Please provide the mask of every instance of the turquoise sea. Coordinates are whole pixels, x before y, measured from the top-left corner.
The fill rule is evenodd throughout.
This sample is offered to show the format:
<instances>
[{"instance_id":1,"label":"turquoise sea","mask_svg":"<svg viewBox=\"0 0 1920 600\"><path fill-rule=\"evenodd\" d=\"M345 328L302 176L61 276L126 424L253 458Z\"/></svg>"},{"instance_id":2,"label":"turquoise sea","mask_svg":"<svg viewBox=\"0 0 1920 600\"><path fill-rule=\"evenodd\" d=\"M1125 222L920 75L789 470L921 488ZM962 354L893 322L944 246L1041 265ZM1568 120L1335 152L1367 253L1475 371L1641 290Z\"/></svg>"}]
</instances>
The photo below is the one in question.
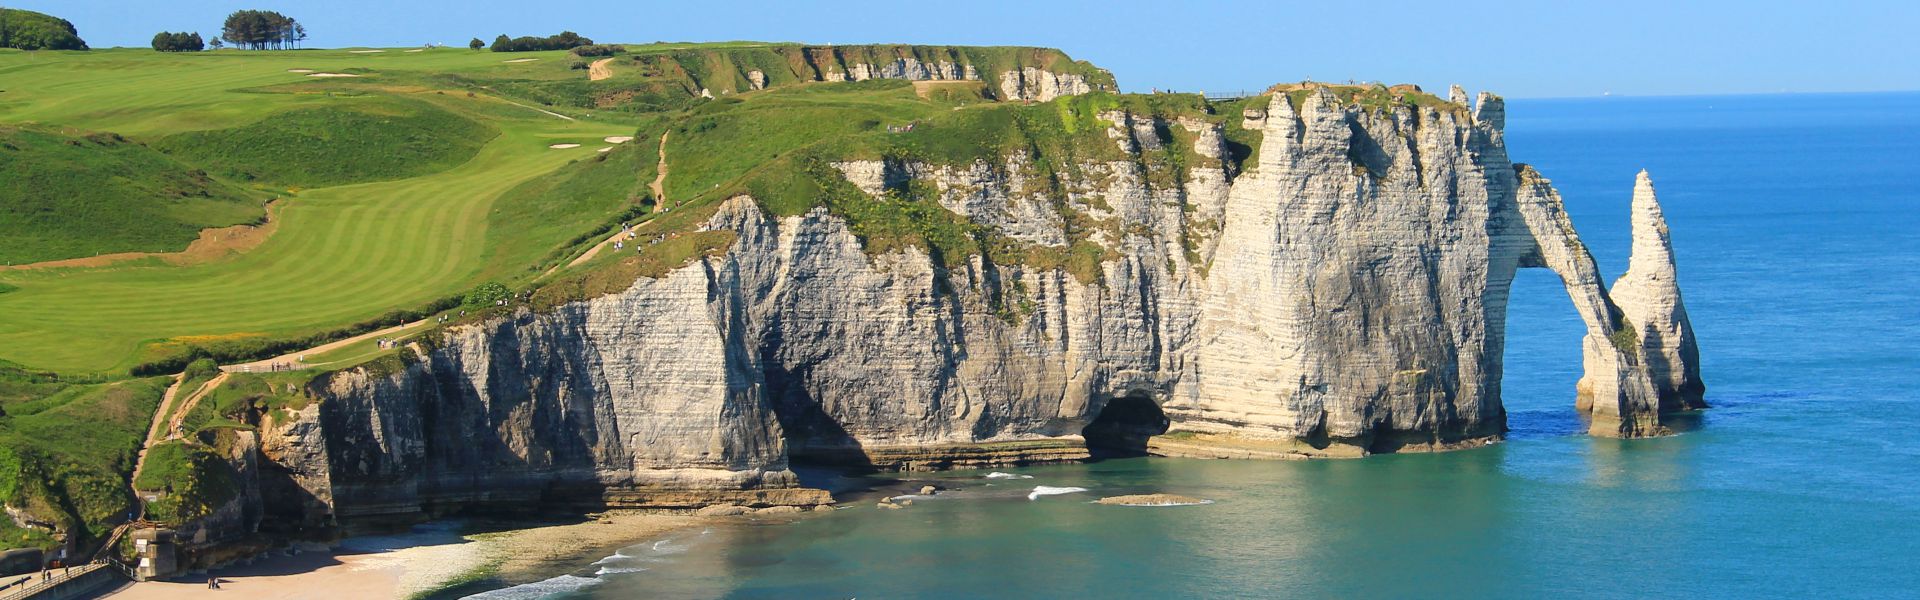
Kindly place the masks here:
<instances>
[{"instance_id":1,"label":"turquoise sea","mask_svg":"<svg viewBox=\"0 0 1920 600\"><path fill-rule=\"evenodd\" d=\"M1538 166L1562 190L1577 226L1610 279L1624 270L1629 247L1627 209L1635 172L1651 170L1672 228L1681 284L1699 337L1711 410L1684 436L1624 442L1586 437L1572 410L1581 327L1555 277L1541 269L1524 271L1513 292L1504 384L1512 437L1504 444L1460 452L1301 462L1211 461L1151 458L1004 470L1020 479L988 478L983 470L840 482L882 494L917 488L927 478L954 489L897 511L876 510L871 499L834 513L795 521L719 525L628 548L591 567L485 597L622 598L839 598L1592 597L1920 597L1920 93L1509 101L1507 134L1513 158ZM1164 492L1208 498L1211 505L1145 508L1090 504L1100 495ZM1027 499L1041 484L1089 491Z\"/></svg>"}]
</instances>

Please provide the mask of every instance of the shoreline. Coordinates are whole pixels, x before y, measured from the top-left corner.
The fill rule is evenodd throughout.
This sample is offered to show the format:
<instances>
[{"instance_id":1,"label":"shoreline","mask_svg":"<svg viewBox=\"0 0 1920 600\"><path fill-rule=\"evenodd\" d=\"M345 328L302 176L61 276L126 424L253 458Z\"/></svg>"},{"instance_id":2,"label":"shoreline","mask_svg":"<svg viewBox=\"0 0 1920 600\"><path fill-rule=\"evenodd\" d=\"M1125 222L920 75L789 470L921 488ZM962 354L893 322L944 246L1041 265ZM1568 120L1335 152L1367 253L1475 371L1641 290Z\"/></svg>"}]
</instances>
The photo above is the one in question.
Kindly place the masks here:
<instances>
[{"instance_id":1,"label":"shoreline","mask_svg":"<svg viewBox=\"0 0 1920 600\"><path fill-rule=\"evenodd\" d=\"M105 597L130 600L165 600L205 598L207 574L220 577L221 590L236 592L242 597L290 600L337 600L341 598L418 598L486 582L485 589L501 588L538 581L596 560L621 548L714 521L710 518L683 514L613 511L573 522L481 521L428 523L401 534L347 538L329 549L271 551L262 558L165 581L127 583L105 593Z\"/></svg>"}]
</instances>

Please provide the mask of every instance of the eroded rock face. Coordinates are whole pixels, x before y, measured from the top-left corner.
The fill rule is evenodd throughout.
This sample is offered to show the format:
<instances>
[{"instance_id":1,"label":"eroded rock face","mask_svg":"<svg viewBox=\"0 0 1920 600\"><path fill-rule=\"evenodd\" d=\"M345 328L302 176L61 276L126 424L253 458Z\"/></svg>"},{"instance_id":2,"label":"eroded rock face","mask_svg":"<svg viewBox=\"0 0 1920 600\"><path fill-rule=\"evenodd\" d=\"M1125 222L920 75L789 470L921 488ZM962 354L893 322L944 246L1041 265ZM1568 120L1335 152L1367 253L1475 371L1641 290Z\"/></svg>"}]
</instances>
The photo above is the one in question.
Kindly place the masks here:
<instances>
[{"instance_id":1,"label":"eroded rock face","mask_svg":"<svg viewBox=\"0 0 1920 600\"><path fill-rule=\"evenodd\" d=\"M1001 100L1024 100L1043 102L1059 97L1089 93L1093 89L1082 76L1075 74L1053 72L1033 67L1026 67L1016 71L1008 71L1001 73L999 91Z\"/></svg>"},{"instance_id":2,"label":"eroded rock face","mask_svg":"<svg viewBox=\"0 0 1920 600\"><path fill-rule=\"evenodd\" d=\"M893 79L913 81L983 81L983 76L974 65L948 62L924 62L911 57L902 57L890 62L876 64L857 62L831 66L819 73L818 80L830 82L861 81L876 79ZM1004 101L1025 101L1042 102L1063 96L1085 94L1099 89L1080 74L1058 72L1036 67L1023 67L994 73L986 73L987 78L998 76L997 99ZM764 72L756 78L748 72L751 89L765 88Z\"/></svg>"},{"instance_id":3,"label":"eroded rock face","mask_svg":"<svg viewBox=\"0 0 1920 600\"><path fill-rule=\"evenodd\" d=\"M740 296L715 291L736 285L736 272L701 269L684 269L662 279L645 279L629 292L563 307L551 314L527 314L481 327L458 328L402 371L383 373L362 369L337 373L318 381L336 514L342 517L404 514L447 503L533 503L570 495L632 506L698 506L721 500L750 505L827 502L824 494L777 497L747 490L793 488L797 482L787 467L782 433L760 388L760 357L748 349Z\"/></svg>"},{"instance_id":4,"label":"eroded rock face","mask_svg":"<svg viewBox=\"0 0 1920 600\"><path fill-rule=\"evenodd\" d=\"M1699 357L1694 334L1680 293L1669 231L1649 175L1643 170L1637 176L1632 203L1633 249L1628 272L1613 284L1613 296L1638 336L1644 351L1647 367L1663 411L1693 410L1707 407L1703 397L1705 389L1699 373Z\"/></svg>"},{"instance_id":5,"label":"eroded rock face","mask_svg":"<svg viewBox=\"0 0 1920 600\"><path fill-rule=\"evenodd\" d=\"M1548 181L1505 155L1501 99L1482 93L1473 109L1463 104L1375 109L1344 105L1322 88L1296 106L1283 94L1244 120L1262 133L1257 165L1232 164L1219 126L1193 118L1166 122L1120 112L1101 115L1126 159L1086 162L1056 186L1033 186L1031 156L961 165L858 160L835 165L861 190L880 195L914 182L935 191L940 205L1030 245L1065 247L1064 210L1102 225L1086 239L1107 253L1094 272L989 263L979 256L935 257L916 247L871 256L842 219L823 210L772 218L744 195L726 202L704 226L738 236L732 248L611 296L454 328L403 369L338 372L318 384L330 497L339 515L394 515L465 502L518 502L573 497L637 506L816 504L828 499L797 487L787 462L797 458L910 470L1085 458L1081 433L1114 398L1145 399L1165 412L1154 452L1249 457L1348 456L1484 444L1502 436L1506 424L1499 393L1508 288L1519 267L1551 268L1560 276L1588 328L1578 405L1597 435L1632 437L1661 434L1660 413L1698 398L1697 355L1673 279L1670 246L1649 186L1635 205L1636 253L1617 305ZM1187 142L1196 157L1176 182L1156 175L1140 153Z\"/></svg>"}]
</instances>

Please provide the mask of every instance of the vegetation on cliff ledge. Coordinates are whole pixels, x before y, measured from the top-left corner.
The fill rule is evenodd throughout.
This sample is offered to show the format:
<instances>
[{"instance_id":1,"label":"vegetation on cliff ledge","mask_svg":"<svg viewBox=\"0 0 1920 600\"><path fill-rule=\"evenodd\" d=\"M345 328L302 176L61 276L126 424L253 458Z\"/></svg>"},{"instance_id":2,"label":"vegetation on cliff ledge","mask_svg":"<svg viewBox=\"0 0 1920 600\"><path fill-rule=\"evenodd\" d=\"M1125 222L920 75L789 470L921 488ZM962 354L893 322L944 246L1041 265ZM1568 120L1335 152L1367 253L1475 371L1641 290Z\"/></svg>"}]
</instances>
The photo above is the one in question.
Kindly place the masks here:
<instances>
[{"instance_id":1,"label":"vegetation on cliff ledge","mask_svg":"<svg viewBox=\"0 0 1920 600\"><path fill-rule=\"evenodd\" d=\"M86 540L96 540L134 505L126 483L139 447L169 379L149 378L106 383L76 382L6 366L0 366L0 483L0 503L18 512L25 528L12 519L0 519L0 545L51 547L57 531Z\"/></svg>"}]
</instances>

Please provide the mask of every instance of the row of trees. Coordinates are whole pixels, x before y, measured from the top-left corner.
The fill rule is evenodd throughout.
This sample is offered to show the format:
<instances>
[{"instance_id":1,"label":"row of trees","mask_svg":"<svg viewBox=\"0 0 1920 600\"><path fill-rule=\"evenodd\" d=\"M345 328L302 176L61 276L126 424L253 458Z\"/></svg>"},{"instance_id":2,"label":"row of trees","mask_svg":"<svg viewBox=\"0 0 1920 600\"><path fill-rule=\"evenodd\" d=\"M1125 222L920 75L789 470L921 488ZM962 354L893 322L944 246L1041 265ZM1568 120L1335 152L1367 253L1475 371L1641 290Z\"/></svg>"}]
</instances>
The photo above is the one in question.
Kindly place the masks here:
<instances>
[{"instance_id":1,"label":"row of trees","mask_svg":"<svg viewBox=\"0 0 1920 600\"><path fill-rule=\"evenodd\" d=\"M528 36L510 38L503 34L496 38L489 49L495 52L514 52L570 49L593 44L592 40L570 31L564 31L559 34L543 38Z\"/></svg>"},{"instance_id":2,"label":"row of trees","mask_svg":"<svg viewBox=\"0 0 1920 600\"><path fill-rule=\"evenodd\" d=\"M240 10L229 15L224 22L222 33L226 43L236 47L256 50L296 48L308 37L305 28L294 19L273 11L249 10Z\"/></svg>"},{"instance_id":3,"label":"row of trees","mask_svg":"<svg viewBox=\"0 0 1920 600\"><path fill-rule=\"evenodd\" d=\"M199 33L175 32L159 32L152 38L152 48L157 51L168 52L192 52L204 50L207 45ZM217 43L218 38L214 38Z\"/></svg>"}]
</instances>

